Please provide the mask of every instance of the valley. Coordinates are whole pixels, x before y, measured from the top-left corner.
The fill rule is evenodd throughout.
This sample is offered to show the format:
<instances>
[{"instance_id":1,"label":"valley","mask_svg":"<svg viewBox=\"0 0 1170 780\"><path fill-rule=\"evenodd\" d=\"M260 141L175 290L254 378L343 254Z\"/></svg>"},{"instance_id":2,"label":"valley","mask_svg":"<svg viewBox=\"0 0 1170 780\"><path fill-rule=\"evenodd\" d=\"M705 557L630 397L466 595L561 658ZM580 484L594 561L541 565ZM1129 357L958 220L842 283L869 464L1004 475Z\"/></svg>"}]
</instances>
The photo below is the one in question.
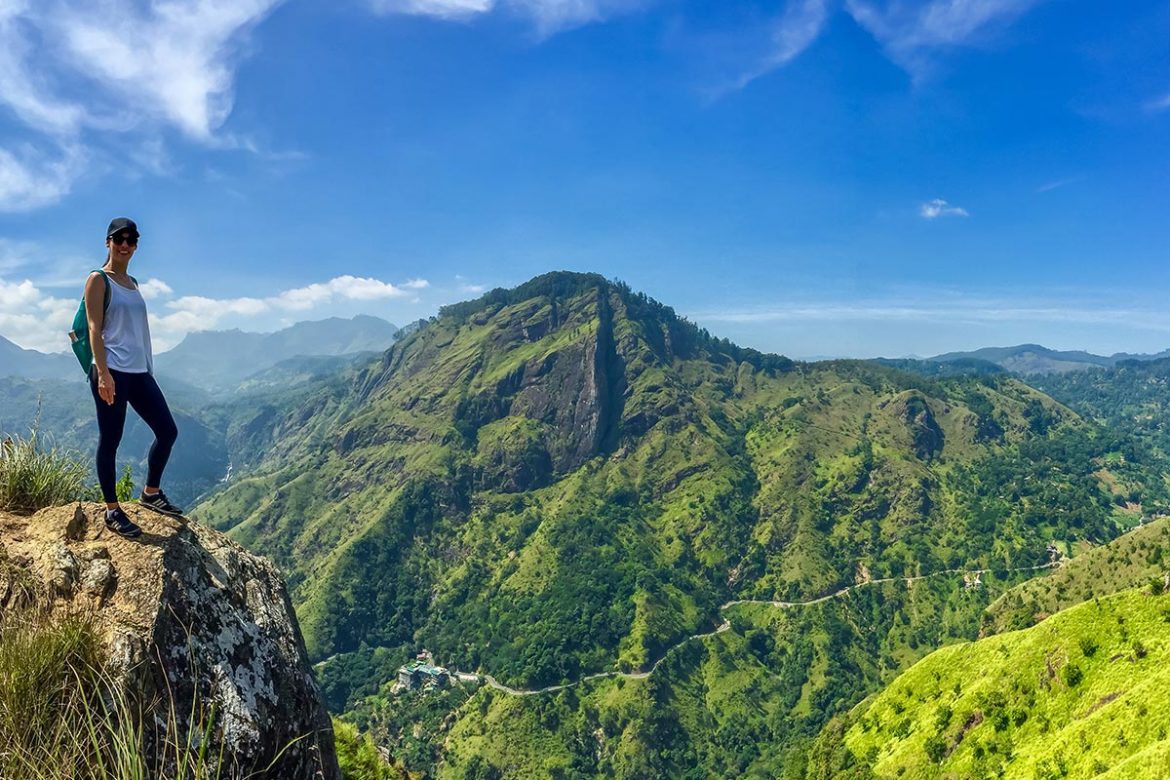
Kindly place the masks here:
<instances>
[{"instance_id":1,"label":"valley","mask_svg":"<svg viewBox=\"0 0 1170 780\"><path fill-rule=\"evenodd\" d=\"M719 340L650 298L594 274L555 273L445 309L377 356L324 361L225 389L191 390L187 430L206 430L202 453L232 464L230 479L205 484L194 515L280 565L330 708L374 738L405 769L426 777L850 777L827 756L859 766L870 754L843 726L939 649L983 642L1084 602L1138 586L1162 572L1163 515L1170 514L1170 474L1155 387L1140 376L1162 371L1160 359L1024 380L978 361L800 363ZM451 688L390 692L399 667L424 647L457 675ZM31 398L31 380L7 380L8 393ZM896 763L879 753L870 763L879 777ZM70 417L50 405L44 409L57 426Z\"/></svg>"}]
</instances>

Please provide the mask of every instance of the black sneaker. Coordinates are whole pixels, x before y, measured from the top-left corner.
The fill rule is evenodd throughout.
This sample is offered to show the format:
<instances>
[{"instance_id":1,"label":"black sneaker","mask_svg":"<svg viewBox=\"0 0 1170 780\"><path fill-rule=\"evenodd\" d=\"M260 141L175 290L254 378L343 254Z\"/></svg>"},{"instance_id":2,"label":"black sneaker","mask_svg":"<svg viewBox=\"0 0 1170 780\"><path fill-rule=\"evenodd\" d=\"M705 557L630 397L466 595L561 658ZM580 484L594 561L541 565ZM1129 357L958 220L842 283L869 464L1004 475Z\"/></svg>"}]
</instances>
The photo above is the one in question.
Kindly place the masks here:
<instances>
[{"instance_id":1,"label":"black sneaker","mask_svg":"<svg viewBox=\"0 0 1170 780\"><path fill-rule=\"evenodd\" d=\"M139 503L145 507L166 515L177 517L183 515L183 510L179 507L172 504L166 497L162 490L152 495L148 495L144 493L140 496Z\"/></svg>"},{"instance_id":2,"label":"black sneaker","mask_svg":"<svg viewBox=\"0 0 1170 780\"><path fill-rule=\"evenodd\" d=\"M121 536L128 538L136 538L140 536L142 532L140 527L133 522L129 518L121 508L111 511L106 511L105 524L108 529Z\"/></svg>"}]
</instances>

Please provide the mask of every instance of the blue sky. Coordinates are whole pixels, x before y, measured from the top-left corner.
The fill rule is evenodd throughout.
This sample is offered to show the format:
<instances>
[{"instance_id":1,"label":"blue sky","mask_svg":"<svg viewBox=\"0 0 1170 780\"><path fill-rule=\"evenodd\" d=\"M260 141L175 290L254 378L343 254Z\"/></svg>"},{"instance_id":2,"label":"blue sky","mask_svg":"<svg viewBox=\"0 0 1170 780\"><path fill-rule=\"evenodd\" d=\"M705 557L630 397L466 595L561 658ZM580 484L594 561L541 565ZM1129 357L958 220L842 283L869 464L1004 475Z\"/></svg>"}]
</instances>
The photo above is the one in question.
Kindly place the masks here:
<instances>
[{"instance_id":1,"label":"blue sky","mask_svg":"<svg viewBox=\"0 0 1170 780\"><path fill-rule=\"evenodd\" d=\"M810 0L723 2L677 0L129 0L0 0L0 334L28 348L59 350L86 271L102 262L104 226L116 214L138 219L144 239L130 271L147 283L157 350L197 328L271 330L294 321L369 312L402 324L456 301L554 269L593 270L645 291L712 331L739 343L794 356L897 356L1027 342L1104 353L1170 348L1170 3L1144 0Z\"/></svg>"}]
</instances>

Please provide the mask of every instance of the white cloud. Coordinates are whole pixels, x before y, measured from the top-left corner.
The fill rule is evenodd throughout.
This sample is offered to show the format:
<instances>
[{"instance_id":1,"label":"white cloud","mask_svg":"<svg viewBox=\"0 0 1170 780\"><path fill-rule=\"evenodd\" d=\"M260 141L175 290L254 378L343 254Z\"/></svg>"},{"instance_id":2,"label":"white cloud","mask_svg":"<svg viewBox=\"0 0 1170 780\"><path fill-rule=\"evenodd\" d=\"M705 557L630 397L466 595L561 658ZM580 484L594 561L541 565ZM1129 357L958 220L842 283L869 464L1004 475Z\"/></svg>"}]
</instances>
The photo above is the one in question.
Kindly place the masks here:
<instances>
[{"instance_id":1,"label":"white cloud","mask_svg":"<svg viewBox=\"0 0 1170 780\"><path fill-rule=\"evenodd\" d=\"M396 13L416 15L426 15L452 19L462 19L490 11L495 4L495 0L372 0L371 7L378 13Z\"/></svg>"},{"instance_id":2,"label":"white cloud","mask_svg":"<svg viewBox=\"0 0 1170 780\"><path fill-rule=\"evenodd\" d=\"M82 174L88 157L80 146L71 145L61 149L58 156L48 156L27 145L16 151L0 148L0 212L17 212L30 211L56 202L70 192L76 179Z\"/></svg>"},{"instance_id":3,"label":"white cloud","mask_svg":"<svg viewBox=\"0 0 1170 780\"><path fill-rule=\"evenodd\" d=\"M397 13L432 16L444 19L465 20L501 9L531 19L540 35L550 35L558 31L605 20L613 16L638 10L654 0L371 0L371 8L379 13Z\"/></svg>"},{"instance_id":4,"label":"white cloud","mask_svg":"<svg viewBox=\"0 0 1170 780\"><path fill-rule=\"evenodd\" d=\"M153 307L150 322L155 351L159 352L177 344L189 332L214 329L226 321L257 318L259 328L281 321L285 311L300 319L312 309L348 302L367 302L410 297L412 291L430 287L426 279L414 279L400 286L374 279L345 275L323 282L283 291L267 297L215 298L197 295L182 296ZM80 297L80 284L77 297L61 298L49 294L28 279L18 282L0 277L0 334L23 347L49 352L63 351L68 346L64 336L70 325ZM173 295L173 289L162 280L150 279L140 284L144 297L157 301ZM14 244L0 244L0 258Z\"/></svg>"},{"instance_id":5,"label":"white cloud","mask_svg":"<svg viewBox=\"0 0 1170 780\"><path fill-rule=\"evenodd\" d=\"M64 54L78 73L89 75L108 94L134 99L135 110L151 113L197 140L209 141L231 111L234 72L246 34L281 1L277 0L194 0L190 2L152 2L147 9L133 0L108 0L103 3L62 7L46 25L64 43Z\"/></svg>"},{"instance_id":6,"label":"white cloud","mask_svg":"<svg viewBox=\"0 0 1170 780\"><path fill-rule=\"evenodd\" d=\"M969 217L969 212L964 208L950 205L946 200L936 198L921 205L919 209L919 215L925 219L932 220L941 217L951 216L964 217Z\"/></svg>"},{"instance_id":7,"label":"white cloud","mask_svg":"<svg viewBox=\"0 0 1170 780\"><path fill-rule=\"evenodd\" d=\"M359 300L364 301L391 298L404 297L408 294L404 288L370 278L362 278L346 275L332 279L325 283L317 283L304 287L286 291L268 300L271 305L286 310L305 310L334 300ZM411 289L419 289L428 285L425 280L415 279Z\"/></svg>"},{"instance_id":8,"label":"white cloud","mask_svg":"<svg viewBox=\"0 0 1170 780\"><path fill-rule=\"evenodd\" d=\"M37 140L19 149L0 149L0 212L38 209L63 199L89 167L88 147L109 139L131 137L141 166L156 174L169 168L169 157L157 139L160 128L175 128L194 141L212 146L247 146L220 131L232 108L235 70L246 51L248 34L281 0L103 0L0 0L0 104Z\"/></svg>"},{"instance_id":9,"label":"white cloud","mask_svg":"<svg viewBox=\"0 0 1170 780\"><path fill-rule=\"evenodd\" d=\"M149 300L172 295L174 291L165 282L155 279L150 279L140 284L139 289L145 299Z\"/></svg>"},{"instance_id":10,"label":"white cloud","mask_svg":"<svg viewBox=\"0 0 1170 780\"><path fill-rule=\"evenodd\" d=\"M26 124L34 128L57 134L72 133L80 124L85 113L81 106L55 95L45 72L36 70L32 64L39 57L43 57L44 52L37 52L34 43L39 29L31 13L31 4L24 2L7 2L0 5L0 93L0 99Z\"/></svg>"},{"instance_id":11,"label":"white cloud","mask_svg":"<svg viewBox=\"0 0 1170 780\"><path fill-rule=\"evenodd\" d=\"M972 45L986 39L990 33L1010 23L1042 0L930 0L913 2L906 0L844 0L846 12L881 44L888 57L916 77L921 77L926 71L935 52L947 48ZM775 69L785 66L802 54L822 33L835 6L835 0L788 0L784 12L774 23L770 52L732 86L737 89Z\"/></svg>"},{"instance_id":12,"label":"white cloud","mask_svg":"<svg viewBox=\"0 0 1170 780\"><path fill-rule=\"evenodd\" d=\"M80 298L66 299L48 295L27 279L17 282L0 278L0 334L22 347L47 352L63 351L68 345L65 333L69 328Z\"/></svg>"},{"instance_id":13,"label":"white cloud","mask_svg":"<svg viewBox=\"0 0 1170 780\"><path fill-rule=\"evenodd\" d=\"M1011 22L1043 0L935 0L913 3L902 0L846 0L846 9L856 22L881 44L891 59L914 75L921 75L933 50L969 45L977 42L990 32Z\"/></svg>"},{"instance_id":14,"label":"white cloud","mask_svg":"<svg viewBox=\"0 0 1170 780\"><path fill-rule=\"evenodd\" d=\"M828 0L790 0L785 11L774 24L771 36L771 51L756 67L746 73L737 81L735 88L742 88L752 81L779 67L783 67L803 53L817 38L825 26L828 16Z\"/></svg>"},{"instance_id":15,"label":"white cloud","mask_svg":"<svg viewBox=\"0 0 1170 780\"><path fill-rule=\"evenodd\" d=\"M1032 300L981 298L936 293L932 296L944 299L941 303L924 303L914 300L807 301L760 308L728 309L688 313L688 319L699 323L716 322L743 324L821 322L940 322L972 325L994 323L1057 323L1095 325L1129 325L1150 330L1170 332L1170 314L1159 307L1144 308L1099 301L1071 300Z\"/></svg>"}]
</instances>

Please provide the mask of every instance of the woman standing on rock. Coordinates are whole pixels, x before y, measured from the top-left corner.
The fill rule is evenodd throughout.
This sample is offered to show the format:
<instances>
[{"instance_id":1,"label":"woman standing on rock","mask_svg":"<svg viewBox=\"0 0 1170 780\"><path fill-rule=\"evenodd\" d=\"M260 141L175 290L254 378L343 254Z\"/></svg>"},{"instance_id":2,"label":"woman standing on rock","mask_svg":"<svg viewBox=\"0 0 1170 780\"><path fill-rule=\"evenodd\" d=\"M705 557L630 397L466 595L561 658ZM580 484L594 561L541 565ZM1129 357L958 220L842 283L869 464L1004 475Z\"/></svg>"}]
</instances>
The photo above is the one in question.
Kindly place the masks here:
<instances>
[{"instance_id":1,"label":"woman standing on rock","mask_svg":"<svg viewBox=\"0 0 1170 780\"><path fill-rule=\"evenodd\" d=\"M90 384L96 407L99 437L96 459L97 476L107 509L105 523L109 529L123 536L133 538L141 535L141 529L125 514L117 499L115 473L116 453L123 434L127 405L133 408L154 433L156 439L149 452L147 482L139 502L143 506L170 516L180 516L183 510L169 502L159 485L178 431L166 401L152 375L153 361L146 306L136 280L126 272L139 242L138 226L130 218L118 217L110 222L107 233L107 260L101 271L93 271L86 282L84 297L93 362L90 372Z\"/></svg>"}]
</instances>

